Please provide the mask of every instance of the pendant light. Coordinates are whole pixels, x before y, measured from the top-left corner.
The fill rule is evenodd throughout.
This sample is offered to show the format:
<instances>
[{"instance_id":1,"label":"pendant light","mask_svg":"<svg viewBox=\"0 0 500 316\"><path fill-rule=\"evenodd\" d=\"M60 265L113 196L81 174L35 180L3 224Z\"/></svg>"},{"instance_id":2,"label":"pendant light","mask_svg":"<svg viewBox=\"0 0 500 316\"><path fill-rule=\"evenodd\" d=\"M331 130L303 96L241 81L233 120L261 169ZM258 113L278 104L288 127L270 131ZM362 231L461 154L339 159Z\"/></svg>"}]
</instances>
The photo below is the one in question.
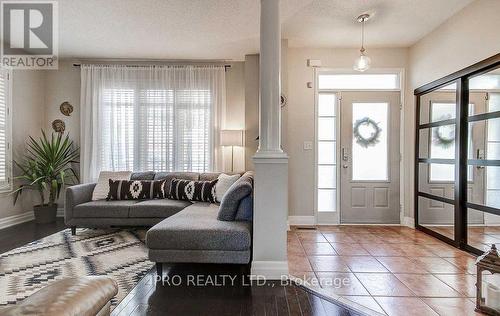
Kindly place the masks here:
<instances>
[{"instance_id":1,"label":"pendant light","mask_svg":"<svg viewBox=\"0 0 500 316\"><path fill-rule=\"evenodd\" d=\"M362 24L361 41L360 56L355 60L354 64L353 69L357 71L363 72L369 69L370 68L371 60L365 53L364 42L364 26L366 21L370 18L370 14L361 14L357 19L358 22Z\"/></svg>"}]
</instances>

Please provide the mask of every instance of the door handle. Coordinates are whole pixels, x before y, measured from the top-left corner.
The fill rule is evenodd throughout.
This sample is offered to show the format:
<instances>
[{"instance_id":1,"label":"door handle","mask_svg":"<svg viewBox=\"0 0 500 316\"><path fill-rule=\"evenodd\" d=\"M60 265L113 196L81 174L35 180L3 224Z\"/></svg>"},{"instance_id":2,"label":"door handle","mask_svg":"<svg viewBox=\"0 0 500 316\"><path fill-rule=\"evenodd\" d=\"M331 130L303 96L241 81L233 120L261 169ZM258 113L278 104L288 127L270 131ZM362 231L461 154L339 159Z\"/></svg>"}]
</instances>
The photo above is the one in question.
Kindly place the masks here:
<instances>
[{"instance_id":1,"label":"door handle","mask_svg":"<svg viewBox=\"0 0 500 316\"><path fill-rule=\"evenodd\" d=\"M349 156L347 152L347 150L344 146L342 149L342 159L343 161L347 161L349 160ZM347 168L346 166L345 168Z\"/></svg>"},{"instance_id":2,"label":"door handle","mask_svg":"<svg viewBox=\"0 0 500 316\"><path fill-rule=\"evenodd\" d=\"M348 168L348 165L347 164L343 164L342 166L344 169Z\"/></svg>"},{"instance_id":3,"label":"door handle","mask_svg":"<svg viewBox=\"0 0 500 316\"><path fill-rule=\"evenodd\" d=\"M483 160L485 155L484 154L484 150L478 149L476 151L476 159L481 160ZM478 169L478 170L486 168L483 166L478 165L478 166L475 167Z\"/></svg>"}]
</instances>

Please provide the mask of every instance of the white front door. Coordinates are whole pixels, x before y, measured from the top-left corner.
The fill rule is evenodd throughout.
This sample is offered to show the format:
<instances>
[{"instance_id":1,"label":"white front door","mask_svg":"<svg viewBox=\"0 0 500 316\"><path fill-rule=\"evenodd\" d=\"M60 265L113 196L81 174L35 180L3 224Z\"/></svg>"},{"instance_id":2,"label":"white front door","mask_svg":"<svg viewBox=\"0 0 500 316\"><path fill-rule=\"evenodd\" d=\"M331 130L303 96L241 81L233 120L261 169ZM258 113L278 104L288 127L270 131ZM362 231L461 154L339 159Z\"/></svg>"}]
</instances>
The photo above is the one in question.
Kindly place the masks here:
<instances>
[{"instance_id":1,"label":"white front door","mask_svg":"<svg viewBox=\"0 0 500 316\"><path fill-rule=\"evenodd\" d=\"M400 224L400 192L399 188L400 180L400 92L352 92L342 92L340 104L340 146L341 150L339 163L340 167L340 223L367 223Z\"/></svg>"}]
</instances>

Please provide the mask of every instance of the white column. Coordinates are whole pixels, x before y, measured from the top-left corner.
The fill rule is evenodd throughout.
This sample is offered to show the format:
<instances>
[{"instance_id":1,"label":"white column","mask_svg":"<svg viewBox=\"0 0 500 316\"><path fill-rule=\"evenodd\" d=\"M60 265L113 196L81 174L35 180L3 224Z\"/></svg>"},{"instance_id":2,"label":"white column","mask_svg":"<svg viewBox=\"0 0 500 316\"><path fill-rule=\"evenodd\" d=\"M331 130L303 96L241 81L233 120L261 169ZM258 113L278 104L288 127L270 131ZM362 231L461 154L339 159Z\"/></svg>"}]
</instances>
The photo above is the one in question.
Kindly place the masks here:
<instances>
[{"instance_id":1,"label":"white column","mask_svg":"<svg viewBox=\"0 0 500 316\"><path fill-rule=\"evenodd\" d=\"M253 159L255 170L253 249L252 274L265 276L269 279L279 279L288 274L288 267L286 246L287 240L286 232L287 228L288 204L288 157L281 147L281 120L280 97L280 48L281 42L280 27L279 0L261 0L260 55L260 73L259 77L260 93L259 122L259 147Z\"/></svg>"},{"instance_id":2,"label":"white column","mask_svg":"<svg viewBox=\"0 0 500 316\"><path fill-rule=\"evenodd\" d=\"M259 135L259 147L255 157L283 157L284 155L281 146L281 117L280 100L281 88L280 71L281 67L280 63L281 57L281 33L279 7L279 0L261 0L260 39L260 73L259 77L260 87L260 103L259 110L260 114Z\"/></svg>"}]
</instances>

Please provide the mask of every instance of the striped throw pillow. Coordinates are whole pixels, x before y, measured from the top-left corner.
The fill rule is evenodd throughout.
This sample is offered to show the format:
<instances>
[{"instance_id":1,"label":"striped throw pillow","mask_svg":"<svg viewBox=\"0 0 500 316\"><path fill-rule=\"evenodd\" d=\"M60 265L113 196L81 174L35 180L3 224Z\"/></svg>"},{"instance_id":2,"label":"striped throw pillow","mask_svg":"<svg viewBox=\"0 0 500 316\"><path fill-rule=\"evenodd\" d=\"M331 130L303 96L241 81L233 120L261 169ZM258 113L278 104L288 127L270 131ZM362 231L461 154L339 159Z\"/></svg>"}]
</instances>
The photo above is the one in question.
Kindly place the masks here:
<instances>
[{"instance_id":1,"label":"striped throw pillow","mask_svg":"<svg viewBox=\"0 0 500 316\"><path fill-rule=\"evenodd\" d=\"M165 192L165 186L166 180L115 180L109 179L109 192L106 200L134 200L151 199L160 198L158 199L166 198L168 192Z\"/></svg>"}]
</instances>

